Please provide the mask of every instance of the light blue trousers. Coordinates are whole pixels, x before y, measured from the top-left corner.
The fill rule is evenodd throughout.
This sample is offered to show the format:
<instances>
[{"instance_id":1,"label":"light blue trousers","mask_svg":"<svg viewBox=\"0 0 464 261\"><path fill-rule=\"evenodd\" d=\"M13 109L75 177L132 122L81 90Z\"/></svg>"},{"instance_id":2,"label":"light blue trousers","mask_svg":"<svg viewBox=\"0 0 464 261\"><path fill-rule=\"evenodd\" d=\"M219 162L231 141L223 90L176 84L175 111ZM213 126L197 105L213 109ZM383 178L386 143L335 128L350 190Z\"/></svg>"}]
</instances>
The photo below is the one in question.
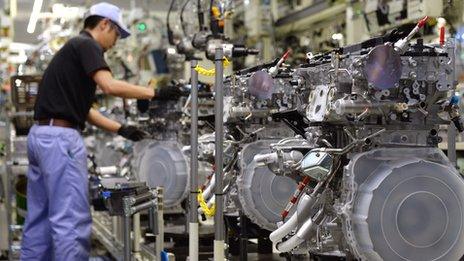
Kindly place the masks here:
<instances>
[{"instance_id":1,"label":"light blue trousers","mask_svg":"<svg viewBox=\"0 0 464 261\"><path fill-rule=\"evenodd\" d=\"M78 131L70 128L50 126L32 126L27 140L28 150L29 168L27 175L28 180L27 189L27 215L24 228L21 250L21 260L26 260L85 261L89 260L91 226L91 219L88 194L87 153L81 137Z\"/></svg>"}]
</instances>

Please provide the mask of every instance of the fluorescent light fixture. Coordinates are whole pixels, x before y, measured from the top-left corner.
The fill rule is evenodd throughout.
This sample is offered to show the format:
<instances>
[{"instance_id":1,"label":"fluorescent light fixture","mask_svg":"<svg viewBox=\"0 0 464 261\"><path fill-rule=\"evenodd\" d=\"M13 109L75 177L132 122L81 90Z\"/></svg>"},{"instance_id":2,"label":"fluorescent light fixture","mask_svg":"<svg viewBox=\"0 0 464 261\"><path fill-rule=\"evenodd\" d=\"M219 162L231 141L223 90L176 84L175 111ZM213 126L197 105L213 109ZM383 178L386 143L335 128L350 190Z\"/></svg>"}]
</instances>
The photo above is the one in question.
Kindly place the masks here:
<instances>
[{"instance_id":1,"label":"fluorescent light fixture","mask_svg":"<svg viewBox=\"0 0 464 261\"><path fill-rule=\"evenodd\" d=\"M35 0L33 6L32 12L31 13L29 22L27 28L27 32L31 34L34 33L41 9L42 8L43 0Z\"/></svg>"}]
</instances>

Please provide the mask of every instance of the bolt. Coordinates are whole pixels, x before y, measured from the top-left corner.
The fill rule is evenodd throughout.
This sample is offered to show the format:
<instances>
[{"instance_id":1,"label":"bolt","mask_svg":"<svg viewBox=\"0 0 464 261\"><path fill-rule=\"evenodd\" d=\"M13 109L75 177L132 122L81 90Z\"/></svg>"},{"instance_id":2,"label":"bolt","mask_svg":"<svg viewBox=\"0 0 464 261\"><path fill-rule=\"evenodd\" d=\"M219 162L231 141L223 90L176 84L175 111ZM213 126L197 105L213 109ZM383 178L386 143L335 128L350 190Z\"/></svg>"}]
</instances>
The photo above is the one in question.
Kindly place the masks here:
<instances>
[{"instance_id":1,"label":"bolt","mask_svg":"<svg viewBox=\"0 0 464 261\"><path fill-rule=\"evenodd\" d=\"M434 73L431 74L427 76L427 81L435 81L436 79L436 77Z\"/></svg>"}]
</instances>

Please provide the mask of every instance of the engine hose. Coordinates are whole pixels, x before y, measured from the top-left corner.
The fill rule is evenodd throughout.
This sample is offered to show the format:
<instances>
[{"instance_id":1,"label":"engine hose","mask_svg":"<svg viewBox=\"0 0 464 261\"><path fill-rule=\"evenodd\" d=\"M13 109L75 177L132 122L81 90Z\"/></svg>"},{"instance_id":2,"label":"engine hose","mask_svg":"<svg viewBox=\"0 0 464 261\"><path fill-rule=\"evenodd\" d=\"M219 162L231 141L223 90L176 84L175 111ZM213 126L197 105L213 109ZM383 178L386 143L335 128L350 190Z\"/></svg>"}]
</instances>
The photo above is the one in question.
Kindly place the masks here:
<instances>
[{"instance_id":1,"label":"engine hose","mask_svg":"<svg viewBox=\"0 0 464 261\"><path fill-rule=\"evenodd\" d=\"M215 215L215 206L214 201L208 201L208 204L206 201L201 190L200 189L197 197L200 207L202 213L199 214L204 214L209 217L211 217ZM214 195L213 197L210 199L214 199Z\"/></svg>"},{"instance_id":2,"label":"engine hose","mask_svg":"<svg viewBox=\"0 0 464 261\"><path fill-rule=\"evenodd\" d=\"M324 219L323 210L324 209L320 209L315 215L307 219L301 226L293 236L289 239L276 245L276 249L281 252L288 252L292 250L298 246L305 241L310 239L315 234L317 226L321 224Z\"/></svg>"},{"instance_id":3,"label":"engine hose","mask_svg":"<svg viewBox=\"0 0 464 261\"><path fill-rule=\"evenodd\" d=\"M298 219L302 220L306 220L310 215L310 211L305 211L300 213L296 212L294 213L287 222L286 222L280 227L271 233L269 237L272 242L275 243L279 242L282 238L289 234L293 229L297 227L298 223ZM311 195L305 195L300 198L298 205L300 209L310 210L314 205L316 201L316 197Z\"/></svg>"},{"instance_id":4,"label":"engine hose","mask_svg":"<svg viewBox=\"0 0 464 261\"><path fill-rule=\"evenodd\" d=\"M297 188L287 204L284 210L281 214L282 220L285 220L291 209L298 200L299 196L300 198L301 193L306 186L310 181L312 179L308 176L305 176L302 182L301 181L297 187Z\"/></svg>"},{"instance_id":5,"label":"engine hose","mask_svg":"<svg viewBox=\"0 0 464 261\"><path fill-rule=\"evenodd\" d=\"M208 175L205 182L204 183L200 188L200 189L204 191L207 187L208 185L209 187L209 183L213 181L211 180L214 180L215 168L214 164L212 167L212 170L211 174Z\"/></svg>"},{"instance_id":6,"label":"engine hose","mask_svg":"<svg viewBox=\"0 0 464 261\"><path fill-rule=\"evenodd\" d=\"M299 245L305 241L304 239L300 238L296 235L295 235L291 237L291 238L284 242L280 243L279 242L276 246L276 249L281 252L289 252Z\"/></svg>"},{"instance_id":7,"label":"engine hose","mask_svg":"<svg viewBox=\"0 0 464 261\"><path fill-rule=\"evenodd\" d=\"M213 175L209 184L206 188L206 189L201 191L203 191L203 197L207 200L211 197L212 193L213 189L214 191L215 183L215 176Z\"/></svg>"},{"instance_id":8,"label":"engine hose","mask_svg":"<svg viewBox=\"0 0 464 261\"><path fill-rule=\"evenodd\" d=\"M207 69L198 65L194 68L198 73L198 74L206 76L215 76L215 69ZM230 65L230 61L225 57L223 59L223 65L224 67L228 67Z\"/></svg>"},{"instance_id":9,"label":"engine hose","mask_svg":"<svg viewBox=\"0 0 464 261\"><path fill-rule=\"evenodd\" d=\"M295 212L290 218L287 222L286 222L280 227L274 231L269 235L269 239L274 243L278 242L292 231L297 225L298 218L297 217L297 213Z\"/></svg>"},{"instance_id":10,"label":"engine hose","mask_svg":"<svg viewBox=\"0 0 464 261\"><path fill-rule=\"evenodd\" d=\"M215 205L215 195L213 195L207 202L207 206L211 208L211 207Z\"/></svg>"}]
</instances>

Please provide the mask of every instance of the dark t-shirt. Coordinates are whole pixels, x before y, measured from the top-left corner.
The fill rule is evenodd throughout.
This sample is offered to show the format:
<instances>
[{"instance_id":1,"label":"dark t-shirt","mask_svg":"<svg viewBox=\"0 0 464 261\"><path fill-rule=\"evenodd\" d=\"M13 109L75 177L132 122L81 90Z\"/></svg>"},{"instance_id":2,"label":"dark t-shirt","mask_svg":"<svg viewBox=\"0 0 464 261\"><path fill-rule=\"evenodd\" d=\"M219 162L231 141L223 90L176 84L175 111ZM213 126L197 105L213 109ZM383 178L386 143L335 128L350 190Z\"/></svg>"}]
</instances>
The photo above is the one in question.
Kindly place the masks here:
<instances>
[{"instance_id":1,"label":"dark t-shirt","mask_svg":"<svg viewBox=\"0 0 464 261\"><path fill-rule=\"evenodd\" d=\"M39 87L35 108L34 119L37 120L49 119L53 118L66 120L78 126L82 129L85 127L85 122L90 109L95 97L96 84L92 78L93 73L101 69L110 70L104 59L104 52L102 48L92 37L88 32L83 31L80 35L71 39L56 53L45 72Z\"/></svg>"}]
</instances>

